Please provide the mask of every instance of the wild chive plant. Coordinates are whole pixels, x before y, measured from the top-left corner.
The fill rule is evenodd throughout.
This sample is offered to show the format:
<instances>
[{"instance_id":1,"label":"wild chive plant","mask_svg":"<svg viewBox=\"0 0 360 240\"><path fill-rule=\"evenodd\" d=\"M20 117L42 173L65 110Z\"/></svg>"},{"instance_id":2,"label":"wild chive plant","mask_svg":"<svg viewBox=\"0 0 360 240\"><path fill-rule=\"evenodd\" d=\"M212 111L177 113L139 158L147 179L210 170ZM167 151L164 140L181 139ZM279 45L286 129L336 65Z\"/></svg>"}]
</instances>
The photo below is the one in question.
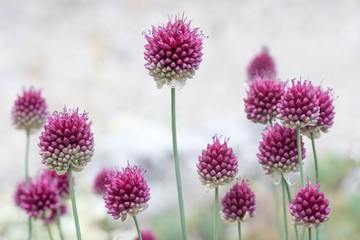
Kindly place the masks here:
<instances>
[{"instance_id":1,"label":"wild chive plant","mask_svg":"<svg viewBox=\"0 0 360 240\"><path fill-rule=\"evenodd\" d=\"M218 208L219 186L225 185L231 183L234 179L238 171L238 162L237 158L233 152L232 148L229 148L227 145L229 139L225 139L222 145L217 137L218 136L214 136L212 145L208 144L206 149L202 151L202 155L199 157L199 161L196 165L200 180L206 191L215 188L214 220L214 239L217 240L218 236L217 234L219 209Z\"/></svg>"},{"instance_id":2,"label":"wild chive plant","mask_svg":"<svg viewBox=\"0 0 360 240\"><path fill-rule=\"evenodd\" d=\"M43 164L60 175L68 173L68 178L72 203L76 231L78 240L81 240L81 234L77 211L72 174L72 170L76 171L80 171L84 169L88 162L90 162L94 152L94 143L93 134L90 128L92 121L88 122L88 116L86 112L79 114L78 109L68 110L65 106L63 112L55 112L48 117L48 122L44 127L44 131L41 133L39 146Z\"/></svg>"},{"instance_id":3,"label":"wild chive plant","mask_svg":"<svg viewBox=\"0 0 360 240\"><path fill-rule=\"evenodd\" d=\"M159 90L165 84L171 87L171 111L173 150L177 186L179 207L182 235L183 239L187 240L187 234L184 207L182 191L181 178L177 147L176 125L175 106L175 88L179 89L183 87L188 79L193 78L202 60L202 45L204 36L199 28L190 28L191 22L184 17L179 15L174 18L170 17L168 23L161 25L153 26L151 31L144 35L148 43L145 46L144 58L148 62L144 65L149 71L149 75L153 77Z\"/></svg>"},{"instance_id":4,"label":"wild chive plant","mask_svg":"<svg viewBox=\"0 0 360 240\"><path fill-rule=\"evenodd\" d=\"M29 179L29 151L30 133L42 127L46 120L47 114L47 105L44 98L41 95L41 90L35 90L32 86L27 90L23 89L23 94L18 97L15 102L11 112L13 124L16 128L21 130L25 130L26 134L25 164L25 178L26 186L30 188ZM29 217L28 222L28 239L32 239L32 228L31 217Z\"/></svg>"},{"instance_id":5,"label":"wild chive plant","mask_svg":"<svg viewBox=\"0 0 360 240\"><path fill-rule=\"evenodd\" d=\"M104 198L106 206L108 210L107 213L112 215L114 219L121 219L121 221L125 221L127 215L130 215L134 220L138 234L139 239L142 240L141 234L139 226L137 219L137 214L143 211L148 207L148 203L147 203L150 198L150 190L144 177L145 172L141 167L133 166L129 165L121 171L119 169L115 169L115 171L110 172L108 178L108 182L109 183L105 184L106 190Z\"/></svg>"}]
</instances>

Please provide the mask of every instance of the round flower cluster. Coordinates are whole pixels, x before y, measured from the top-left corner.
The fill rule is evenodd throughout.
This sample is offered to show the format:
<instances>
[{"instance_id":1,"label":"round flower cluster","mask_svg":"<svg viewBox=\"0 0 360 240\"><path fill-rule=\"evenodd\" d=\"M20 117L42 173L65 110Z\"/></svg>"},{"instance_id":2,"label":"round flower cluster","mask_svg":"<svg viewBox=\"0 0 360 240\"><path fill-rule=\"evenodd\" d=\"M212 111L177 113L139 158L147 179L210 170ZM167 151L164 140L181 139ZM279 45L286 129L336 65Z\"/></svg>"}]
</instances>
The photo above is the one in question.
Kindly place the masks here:
<instances>
[{"instance_id":1,"label":"round flower cluster","mask_svg":"<svg viewBox=\"0 0 360 240\"><path fill-rule=\"evenodd\" d=\"M41 133L39 146L40 148L40 154L42 158L42 163L49 167L50 170L54 170L59 174L65 174L69 167L76 171L81 171L91 160L94 150L94 145L93 134L90 128L92 122L87 123L88 118L86 113L79 114L78 109L72 110L67 110L65 107L63 112L55 112L48 117L48 122L44 127L44 131Z\"/></svg>"},{"instance_id":2,"label":"round flower cluster","mask_svg":"<svg viewBox=\"0 0 360 240\"><path fill-rule=\"evenodd\" d=\"M199 175L201 181L205 188L208 189L215 188L221 185L224 185L231 182L235 177L238 171L238 161L232 149L227 146L228 139L226 139L222 145L218 138L214 136L212 145L208 144L207 149L202 151L202 155L199 157L199 161L197 165L198 170L197 171Z\"/></svg>"},{"instance_id":3,"label":"round flower cluster","mask_svg":"<svg viewBox=\"0 0 360 240\"><path fill-rule=\"evenodd\" d=\"M153 233L152 231L148 230L141 230L141 234L142 240L155 240L157 239ZM137 237L133 240L139 240L139 237Z\"/></svg>"},{"instance_id":4,"label":"round flower cluster","mask_svg":"<svg viewBox=\"0 0 360 240\"><path fill-rule=\"evenodd\" d=\"M43 126L46 120L47 114L48 114L47 109L47 105L44 98L42 98L41 94L41 90L36 90L32 87L28 90L23 90L23 95L18 97L13 106L12 111L12 117L13 123L17 129L27 129L32 130L37 129Z\"/></svg>"},{"instance_id":5,"label":"round flower cluster","mask_svg":"<svg viewBox=\"0 0 360 240\"><path fill-rule=\"evenodd\" d=\"M276 77L276 70L274 61L272 57L268 54L268 49L264 48L261 53L256 56L255 57L250 63L247 69L248 79L254 79L257 75L261 78L265 77L266 76L272 78Z\"/></svg>"},{"instance_id":6,"label":"round flower cluster","mask_svg":"<svg viewBox=\"0 0 360 240\"><path fill-rule=\"evenodd\" d=\"M155 27L153 26L149 34L143 34L148 42L145 46L146 51L144 52L146 62L145 66L149 71L149 75L154 77L158 88L162 88L165 83L171 87L180 87L184 86L187 79L193 77L202 60L202 43L204 36L198 28L193 29L190 27L191 21L187 21L184 17L176 16L173 22L171 17L166 25Z\"/></svg>"},{"instance_id":7,"label":"round flower cluster","mask_svg":"<svg viewBox=\"0 0 360 240\"><path fill-rule=\"evenodd\" d=\"M94 192L97 194L101 195L105 193L106 189L105 185L110 183L109 178L108 179L109 174L111 174L110 170L106 169L102 169L98 174L95 179L93 187Z\"/></svg>"}]
</instances>

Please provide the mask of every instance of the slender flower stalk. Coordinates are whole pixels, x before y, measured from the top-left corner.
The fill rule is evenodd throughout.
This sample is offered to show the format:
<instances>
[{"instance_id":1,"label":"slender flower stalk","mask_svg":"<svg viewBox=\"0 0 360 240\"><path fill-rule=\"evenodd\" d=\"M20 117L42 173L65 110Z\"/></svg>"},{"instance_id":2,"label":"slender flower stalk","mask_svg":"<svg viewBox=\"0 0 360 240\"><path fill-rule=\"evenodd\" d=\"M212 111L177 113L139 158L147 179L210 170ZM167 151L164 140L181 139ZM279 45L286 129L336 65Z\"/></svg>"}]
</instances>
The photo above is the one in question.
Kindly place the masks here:
<instances>
[{"instance_id":1,"label":"slender flower stalk","mask_svg":"<svg viewBox=\"0 0 360 240\"><path fill-rule=\"evenodd\" d=\"M291 203L292 199L291 201L291 194L289 186L287 182L285 180L285 185L288 198L289 203ZM294 229L296 237L297 240L301 239L300 238L300 237L297 226L295 225L294 224Z\"/></svg>"},{"instance_id":2,"label":"slender flower stalk","mask_svg":"<svg viewBox=\"0 0 360 240\"><path fill-rule=\"evenodd\" d=\"M26 131L26 142L25 159L25 179L27 188L29 188L29 172L28 167L29 155L29 151L30 133L30 128L27 128ZM32 220L30 216L29 215L28 222L28 239L30 240L32 237Z\"/></svg>"},{"instance_id":3,"label":"slender flower stalk","mask_svg":"<svg viewBox=\"0 0 360 240\"><path fill-rule=\"evenodd\" d=\"M136 216L133 216L134 221L136 226L137 231L139 240L142 240L142 237L138 222Z\"/></svg>"},{"instance_id":4,"label":"slender flower stalk","mask_svg":"<svg viewBox=\"0 0 360 240\"><path fill-rule=\"evenodd\" d=\"M61 219L60 221L61 215L61 210L59 206L56 210L57 218L57 224L59 232L60 238L62 240L64 240L64 238L61 226Z\"/></svg>"},{"instance_id":5,"label":"slender flower stalk","mask_svg":"<svg viewBox=\"0 0 360 240\"><path fill-rule=\"evenodd\" d=\"M239 220L238 225L238 234L239 238L237 239L241 240L241 223Z\"/></svg>"},{"instance_id":6,"label":"slender flower stalk","mask_svg":"<svg viewBox=\"0 0 360 240\"><path fill-rule=\"evenodd\" d=\"M287 217L287 212L286 195L286 188L285 190L286 181L283 176L281 176L282 180L282 189L283 205L284 218L284 222L285 236L286 240L289 240L288 228Z\"/></svg>"},{"instance_id":7,"label":"slender flower stalk","mask_svg":"<svg viewBox=\"0 0 360 240\"><path fill-rule=\"evenodd\" d=\"M316 150L314 137L314 133L312 132L310 133L312 144L313 153L314 157L315 169L316 179L319 180L320 180L319 171L317 156ZM319 235L320 235L319 231L319 227L317 228L316 229L316 239L319 240ZM310 229L309 230L310 232Z\"/></svg>"},{"instance_id":8,"label":"slender flower stalk","mask_svg":"<svg viewBox=\"0 0 360 240\"><path fill-rule=\"evenodd\" d=\"M71 168L68 168L67 172L68 174L69 183L70 193L72 205L74 218L76 230L77 238L79 240L83 239L81 237L81 235L80 227L79 223L77 210L75 197L73 183L72 177L72 173Z\"/></svg>"},{"instance_id":9,"label":"slender flower stalk","mask_svg":"<svg viewBox=\"0 0 360 240\"><path fill-rule=\"evenodd\" d=\"M218 238L218 219L219 213L218 206L219 190L217 186L215 189L215 196L214 213L214 240L217 240Z\"/></svg>"},{"instance_id":10,"label":"slender flower stalk","mask_svg":"<svg viewBox=\"0 0 360 240\"><path fill-rule=\"evenodd\" d=\"M53 238L49 224L48 219L46 216L45 212L44 211L43 217L45 221L46 227L49 235L49 239L52 240L53 240Z\"/></svg>"},{"instance_id":11,"label":"slender flower stalk","mask_svg":"<svg viewBox=\"0 0 360 240\"><path fill-rule=\"evenodd\" d=\"M184 240L187 240L187 232L185 220L184 206L183 199L182 190L181 179L179 162L178 157L177 144L176 125L175 96L175 88L171 88L171 109L172 131L173 149L174 161L176 178L178 195L178 199L180 215L181 223L182 235Z\"/></svg>"},{"instance_id":12,"label":"slender flower stalk","mask_svg":"<svg viewBox=\"0 0 360 240\"><path fill-rule=\"evenodd\" d=\"M272 187L273 193L275 204L275 212L276 226L278 238L278 240L281 240L282 238L282 230L280 216L279 200L278 191L278 186L273 183L272 182Z\"/></svg>"},{"instance_id":13,"label":"slender flower stalk","mask_svg":"<svg viewBox=\"0 0 360 240\"><path fill-rule=\"evenodd\" d=\"M300 169L301 181L302 186L305 187L305 182L303 170L302 156L301 147L301 143L300 134L301 136L300 130L300 126L297 126L297 140L298 156Z\"/></svg>"},{"instance_id":14,"label":"slender flower stalk","mask_svg":"<svg viewBox=\"0 0 360 240\"><path fill-rule=\"evenodd\" d=\"M312 236L311 233L312 235L311 229L309 226L308 230L308 234L309 240L313 239L312 238Z\"/></svg>"}]
</instances>

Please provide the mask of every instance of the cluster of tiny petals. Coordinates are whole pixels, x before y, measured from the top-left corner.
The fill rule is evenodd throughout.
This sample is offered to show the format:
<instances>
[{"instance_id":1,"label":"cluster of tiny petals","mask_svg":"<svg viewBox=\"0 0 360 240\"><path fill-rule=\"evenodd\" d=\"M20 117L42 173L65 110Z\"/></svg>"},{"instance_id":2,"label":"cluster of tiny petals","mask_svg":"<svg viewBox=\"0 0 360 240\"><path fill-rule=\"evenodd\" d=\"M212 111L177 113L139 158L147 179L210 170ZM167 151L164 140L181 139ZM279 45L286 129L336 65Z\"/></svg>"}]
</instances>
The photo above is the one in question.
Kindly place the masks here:
<instances>
[{"instance_id":1,"label":"cluster of tiny petals","mask_svg":"<svg viewBox=\"0 0 360 240\"><path fill-rule=\"evenodd\" d=\"M46 122L46 118L48 114L47 109L47 105L44 98L41 95L41 90L36 90L32 87L27 90L23 89L23 95L18 97L13 106L12 111L12 117L13 123L17 129L28 129L32 130L41 128L44 124Z\"/></svg>"},{"instance_id":2,"label":"cluster of tiny petals","mask_svg":"<svg viewBox=\"0 0 360 240\"><path fill-rule=\"evenodd\" d=\"M29 187L27 187L25 182L21 182L18 186L14 198L16 205L17 205L26 211L29 216L36 218L41 217L45 214L50 214L52 210L59 207L60 197L59 193L54 183L46 179L41 179L41 178L34 181L29 180Z\"/></svg>"},{"instance_id":3,"label":"cluster of tiny petals","mask_svg":"<svg viewBox=\"0 0 360 240\"><path fill-rule=\"evenodd\" d=\"M314 87L310 81L298 81L294 78L291 82L292 85L287 88L285 92L282 96L280 101L277 106L279 114L277 116L281 121L283 125L289 128L295 128L299 127L302 128L308 126L314 126L317 122L319 115L320 110L319 103L316 92Z\"/></svg>"},{"instance_id":4,"label":"cluster of tiny petals","mask_svg":"<svg viewBox=\"0 0 360 240\"><path fill-rule=\"evenodd\" d=\"M93 189L95 193L101 195L105 193L106 189L105 185L110 183L108 176L110 174L110 170L104 168L99 172L94 181Z\"/></svg>"},{"instance_id":5,"label":"cluster of tiny petals","mask_svg":"<svg viewBox=\"0 0 360 240\"><path fill-rule=\"evenodd\" d=\"M224 185L232 181L235 177L238 171L238 162L237 158L233 152L233 149L227 146L228 139L225 139L223 143L221 144L218 138L214 136L212 145L208 144L206 149L202 151L202 155L199 157L199 161L196 165L198 169L197 171L199 175L200 179L206 190L217 187L221 185Z\"/></svg>"},{"instance_id":6,"label":"cluster of tiny petals","mask_svg":"<svg viewBox=\"0 0 360 240\"><path fill-rule=\"evenodd\" d=\"M292 215L293 223L299 226L308 227L317 227L321 225L321 223L325 222L329 219L328 215L330 211L329 204L329 200L325 198L323 192L319 193L320 184L316 184L313 188L310 183L310 179L309 178L307 184L306 188L302 187L292 200L292 202L289 206L291 215Z\"/></svg>"},{"instance_id":7,"label":"cluster of tiny petals","mask_svg":"<svg viewBox=\"0 0 360 240\"><path fill-rule=\"evenodd\" d=\"M247 221L251 217L255 216L255 210L256 206L255 195L249 186L248 180L242 178L241 184L237 181L230 190L226 194L222 200L222 206L221 215L225 222L233 223L234 222L240 222Z\"/></svg>"},{"instance_id":8,"label":"cluster of tiny petals","mask_svg":"<svg viewBox=\"0 0 360 240\"><path fill-rule=\"evenodd\" d=\"M151 230L141 230L141 234L142 240L155 240L157 239ZM139 240L139 239L138 235L134 240Z\"/></svg>"},{"instance_id":9,"label":"cluster of tiny petals","mask_svg":"<svg viewBox=\"0 0 360 240\"><path fill-rule=\"evenodd\" d=\"M267 49L265 48L264 48L261 53L255 56L255 57L250 63L247 70L248 78L249 79L251 80L258 76L262 78L265 76L267 76L273 79L276 75L276 71L275 64L273 59L268 53Z\"/></svg>"},{"instance_id":10,"label":"cluster of tiny petals","mask_svg":"<svg viewBox=\"0 0 360 240\"><path fill-rule=\"evenodd\" d=\"M68 178L68 174L66 173L62 175L58 175L56 172L49 169L44 169L44 170L40 176L40 178L47 179L50 181L53 181L57 188L61 197L65 199L69 198L70 196L70 191ZM75 184L74 177L73 179L73 184Z\"/></svg>"},{"instance_id":11,"label":"cluster of tiny petals","mask_svg":"<svg viewBox=\"0 0 360 240\"><path fill-rule=\"evenodd\" d=\"M262 141L260 141L259 150L260 151L257 155L259 162L262 166L266 174L273 174L273 179L277 184L279 181L281 176L280 173L281 173L287 176L287 173L300 171L299 170L298 152L297 145L297 133L295 129L291 129L283 127L276 123L273 128L268 126L265 130L262 135ZM302 158L305 159L305 151L304 144L301 136L301 148Z\"/></svg>"},{"instance_id":12,"label":"cluster of tiny petals","mask_svg":"<svg viewBox=\"0 0 360 240\"><path fill-rule=\"evenodd\" d=\"M249 89L247 92L247 97L248 98L244 99L245 103L245 110L248 119L255 123L259 123L266 124L270 120L274 119L278 114L277 110L277 106L285 90L285 83L278 80L274 80L265 76L265 77L256 76L253 81L248 81Z\"/></svg>"},{"instance_id":13,"label":"cluster of tiny petals","mask_svg":"<svg viewBox=\"0 0 360 240\"><path fill-rule=\"evenodd\" d=\"M128 213L131 216L136 216L140 212L144 210L148 207L147 203L150 198L149 188L146 181L143 176L145 172L140 167L128 165L126 168L121 171L117 169L109 173L109 183L105 185L106 189L105 195L103 198L108 209L107 213L112 215L114 219L122 218L121 219L123 222L126 218Z\"/></svg>"},{"instance_id":14,"label":"cluster of tiny petals","mask_svg":"<svg viewBox=\"0 0 360 240\"><path fill-rule=\"evenodd\" d=\"M314 89L317 97L319 101L319 108L320 106L319 116L317 120L317 123L313 126L308 126L302 129L302 131L306 136L310 137L310 133L313 133L314 137L318 138L319 136L320 138L320 131L326 133L331 126L332 128L335 112L334 110L332 89L323 90L320 85Z\"/></svg>"},{"instance_id":15,"label":"cluster of tiny petals","mask_svg":"<svg viewBox=\"0 0 360 240\"><path fill-rule=\"evenodd\" d=\"M155 27L154 25L149 33L144 35L148 43L145 47L144 57L147 62L145 66L149 71L149 75L153 77L157 84L157 88L161 88L165 83L171 87L176 87L180 88L185 85L186 80L193 77L202 60L202 40L205 38L199 29L190 27L191 21L189 21L183 16L175 16L174 21L170 18L168 23L166 25Z\"/></svg>"},{"instance_id":16,"label":"cluster of tiny petals","mask_svg":"<svg viewBox=\"0 0 360 240\"><path fill-rule=\"evenodd\" d=\"M44 225L46 225L46 221L47 220L48 223L54 223L57 219L57 209L53 208L50 213L48 217L47 215L47 219L44 218L44 216L41 216L41 220L42 220ZM60 216L62 216L66 214L67 212L67 206L64 204L62 204L59 206L60 210Z\"/></svg>"},{"instance_id":17,"label":"cluster of tiny petals","mask_svg":"<svg viewBox=\"0 0 360 240\"><path fill-rule=\"evenodd\" d=\"M54 170L60 175L65 173L69 167L76 171L80 171L90 162L94 152L94 145L93 134L90 128L92 122L87 122L88 118L87 113L79 114L78 109L69 110L65 107L63 112L55 112L48 117L48 122L44 127L44 131L41 133L39 146L40 148L40 154L42 158L42 163L49 167L50 170Z\"/></svg>"}]
</instances>

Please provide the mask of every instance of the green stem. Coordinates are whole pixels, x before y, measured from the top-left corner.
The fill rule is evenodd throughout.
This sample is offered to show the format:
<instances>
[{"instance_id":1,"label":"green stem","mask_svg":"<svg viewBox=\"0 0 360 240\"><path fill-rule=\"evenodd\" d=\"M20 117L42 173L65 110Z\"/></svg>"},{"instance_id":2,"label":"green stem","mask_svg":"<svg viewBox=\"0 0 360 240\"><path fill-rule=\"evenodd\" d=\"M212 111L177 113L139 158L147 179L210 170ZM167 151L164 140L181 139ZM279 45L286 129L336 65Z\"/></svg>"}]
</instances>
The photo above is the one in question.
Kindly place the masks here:
<instances>
[{"instance_id":1,"label":"green stem","mask_svg":"<svg viewBox=\"0 0 360 240\"><path fill-rule=\"evenodd\" d=\"M241 240L241 223L242 222L238 221L238 234L239 238L237 239Z\"/></svg>"},{"instance_id":2,"label":"green stem","mask_svg":"<svg viewBox=\"0 0 360 240\"><path fill-rule=\"evenodd\" d=\"M280 216L279 199L278 193L278 189L276 185L274 184L272 184L273 194L275 202L275 208L276 226L278 238L278 240L281 240L282 238L282 230Z\"/></svg>"},{"instance_id":3,"label":"green stem","mask_svg":"<svg viewBox=\"0 0 360 240\"><path fill-rule=\"evenodd\" d=\"M25 158L25 177L26 187L28 188L30 187L29 176L29 170L28 166L29 156L29 151L30 133L30 128L27 128L26 131L26 141ZM30 216L28 219L28 240L31 240L32 236L32 220Z\"/></svg>"},{"instance_id":4,"label":"green stem","mask_svg":"<svg viewBox=\"0 0 360 240\"><path fill-rule=\"evenodd\" d=\"M61 213L60 206L56 209L57 217L57 223L60 236L60 239L63 240L64 240L64 238L61 226L61 222L60 217L61 219Z\"/></svg>"},{"instance_id":5,"label":"green stem","mask_svg":"<svg viewBox=\"0 0 360 240\"><path fill-rule=\"evenodd\" d=\"M75 198L73 183L72 176L71 168L69 165L68 172L68 177L70 192L72 204L74 218L76 230L77 235L77 239L79 240L83 239L81 237L80 227L79 223L77 210Z\"/></svg>"},{"instance_id":6,"label":"green stem","mask_svg":"<svg viewBox=\"0 0 360 240\"><path fill-rule=\"evenodd\" d=\"M298 156L300 169L301 179L302 187L305 187L305 181L303 171L302 155L301 148L301 140L300 135L301 137L300 130L300 126L297 126L297 140Z\"/></svg>"},{"instance_id":7,"label":"green stem","mask_svg":"<svg viewBox=\"0 0 360 240\"><path fill-rule=\"evenodd\" d=\"M308 234L309 240L313 239L312 238L311 233L311 228L309 226L308 230Z\"/></svg>"},{"instance_id":8,"label":"green stem","mask_svg":"<svg viewBox=\"0 0 360 240\"><path fill-rule=\"evenodd\" d=\"M45 212L43 215L46 225L47 230L49 235L49 239L52 240L53 240L52 234L50 228L48 221L48 217L47 219Z\"/></svg>"},{"instance_id":9,"label":"green stem","mask_svg":"<svg viewBox=\"0 0 360 240\"><path fill-rule=\"evenodd\" d=\"M313 151L314 161L315 165L315 169L316 179L319 180L320 180L319 172L319 168L318 163L316 150L314 136L314 135L311 131L310 135L311 134L312 147ZM319 227L317 227L316 230L316 239L319 240Z\"/></svg>"},{"instance_id":10,"label":"green stem","mask_svg":"<svg viewBox=\"0 0 360 240\"><path fill-rule=\"evenodd\" d=\"M142 240L141 232L139 226L136 216L133 216L134 221L136 226L137 231L139 240Z\"/></svg>"},{"instance_id":11,"label":"green stem","mask_svg":"<svg viewBox=\"0 0 360 240\"><path fill-rule=\"evenodd\" d=\"M184 205L183 200L181 181L180 170L178 157L177 144L176 129L176 125L175 104L175 88L171 88L171 108L172 128L172 135L173 145L174 161L175 169L177 186L178 196L179 207L181 223L182 232L182 236L184 240L187 240L187 233L185 221Z\"/></svg>"},{"instance_id":12,"label":"green stem","mask_svg":"<svg viewBox=\"0 0 360 240\"><path fill-rule=\"evenodd\" d=\"M289 186L287 182L285 180L285 185L287 193L289 203L293 202L291 200L291 194ZM297 226L295 224L294 226L294 230L296 235L296 239L299 240L300 238Z\"/></svg>"},{"instance_id":13,"label":"green stem","mask_svg":"<svg viewBox=\"0 0 360 240\"><path fill-rule=\"evenodd\" d=\"M106 231L107 233L110 240L111 238L111 230L109 218L107 214L106 213L105 220Z\"/></svg>"},{"instance_id":14,"label":"green stem","mask_svg":"<svg viewBox=\"0 0 360 240\"><path fill-rule=\"evenodd\" d=\"M287 215L286 198L285 187L286 183L284 182L286 182L282 174L281 173L282 183L282 188L283 204L284 220L285 232L285 236L286 240L289 240L288 227L287 219Z\"/></svg>"},{"instance_id":15,"label":"green stem","mask_svg":"<svg viewBox=\"0 0 360 240\"><path fill-rule=\"evenodd\" d=\"M29 228L28 235L28 240L31 240L32 236L32 221L31 217L28 217L28 230Z\"/></svg>"},{"instance_id":16,"label":"green stem","mask_svg":"<svg viewBox=\"0 0 360 240\"><path fill-rule=\"evenodd\" d=\"M217 233L218 227L218 214L219 216L218 211L219 211L218 208L218 200L219 194L218 187L216 187L215 190L215 198L214 215L214 240L217 240L218 238L218 231Z\"/></svg>"}]
</instances>

